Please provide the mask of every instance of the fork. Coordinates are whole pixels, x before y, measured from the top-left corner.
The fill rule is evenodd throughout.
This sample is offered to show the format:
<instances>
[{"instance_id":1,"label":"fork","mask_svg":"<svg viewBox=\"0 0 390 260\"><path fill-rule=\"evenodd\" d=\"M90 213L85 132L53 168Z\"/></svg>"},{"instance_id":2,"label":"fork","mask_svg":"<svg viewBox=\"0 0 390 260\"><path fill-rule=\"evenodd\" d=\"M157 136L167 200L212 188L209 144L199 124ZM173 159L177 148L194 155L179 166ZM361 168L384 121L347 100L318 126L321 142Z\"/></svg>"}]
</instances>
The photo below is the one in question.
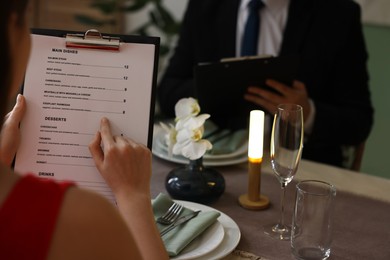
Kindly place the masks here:
<instances>
[{"instance_id":1,"label":"fork","mask_svg":"<svg viewBox=\"0 0 390 260\"><path fill-rule=\"evenodd\" d=\"M181 212L183 208L183 206L177 203L173 203L164 215L158 217L156 221L161 224L165 225L169 225L171 224L177 219Z\"/></svg>"}]
</instances>

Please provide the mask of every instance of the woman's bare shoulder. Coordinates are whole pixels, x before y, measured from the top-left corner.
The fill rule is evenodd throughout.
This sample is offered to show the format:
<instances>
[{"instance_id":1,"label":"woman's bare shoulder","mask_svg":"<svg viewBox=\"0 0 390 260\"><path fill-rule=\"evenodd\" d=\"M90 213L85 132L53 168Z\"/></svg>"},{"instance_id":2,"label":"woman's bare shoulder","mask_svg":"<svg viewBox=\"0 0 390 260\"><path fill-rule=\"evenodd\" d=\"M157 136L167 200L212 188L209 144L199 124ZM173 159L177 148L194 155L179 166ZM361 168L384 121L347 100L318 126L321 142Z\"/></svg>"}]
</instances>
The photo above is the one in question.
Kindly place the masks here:
<instances>
[{"instance_id":1,"label":"woman's bare shoulder","mask_svg":"<svg viewBox=\"0 0 390 260\"><path fill-rule=\"evenodd\" d=\"M52 245L50 249L48 259L127 259L139 259L141 258L132 235L118 211L116 207L109 201L97 194L80 188L75 187L69 189L65 196L58 220L56 229L53 235Z\"/></svg>"}]
</instances>

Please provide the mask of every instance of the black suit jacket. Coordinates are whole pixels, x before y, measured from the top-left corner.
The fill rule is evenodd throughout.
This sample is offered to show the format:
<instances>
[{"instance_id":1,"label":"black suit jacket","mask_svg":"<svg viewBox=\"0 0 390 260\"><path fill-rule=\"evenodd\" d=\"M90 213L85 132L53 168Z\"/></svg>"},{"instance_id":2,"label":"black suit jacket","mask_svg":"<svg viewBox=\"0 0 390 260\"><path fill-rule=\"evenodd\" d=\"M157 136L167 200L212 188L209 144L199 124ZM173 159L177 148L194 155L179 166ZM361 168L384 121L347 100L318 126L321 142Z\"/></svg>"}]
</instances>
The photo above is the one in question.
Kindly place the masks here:
<instances>
[{"instance_id":1,"label":"black suit jacket","mask_svg":"<svg viewBox=\"0 0 390 260\"><path fill-rule=\"evenodd\" d=\"M297 79L305 83L310 97L314 101L316 109L316 116L312 134L305 143L303 151L303 158L341 166L342 162L341 145L355 145L367 139L373 123L373 112L368 84L369 79L366 64L368 56L366 50L360 19L360 7L350 0L291 0L288 13L288 17L279 56L298 54L300 58L300 63ZM174 105L180 98L194 95L193 76L193 66L200 62L218 61L222 58L235 56L236 29L237 13L240 0L190 0L184 18L177 47L158 89L158 96L161 109L166 116L174 116Z\"/></svg>"}]
</instances>

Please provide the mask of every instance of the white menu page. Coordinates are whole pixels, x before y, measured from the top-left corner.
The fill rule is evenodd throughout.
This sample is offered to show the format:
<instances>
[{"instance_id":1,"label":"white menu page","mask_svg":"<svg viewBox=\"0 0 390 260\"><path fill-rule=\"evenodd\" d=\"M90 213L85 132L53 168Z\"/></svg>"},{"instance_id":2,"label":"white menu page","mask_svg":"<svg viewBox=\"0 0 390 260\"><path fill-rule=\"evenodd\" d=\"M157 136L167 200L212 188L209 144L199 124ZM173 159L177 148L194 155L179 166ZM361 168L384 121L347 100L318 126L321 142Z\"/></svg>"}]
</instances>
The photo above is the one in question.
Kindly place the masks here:
<instances>
[{"instance_id":1,"label":"white menu page","mask_svg":"<svg viewBox=\"0 0 390 260\"><path fill-rule=\"evenodd\" d=\"M114 135L123 135L147 145L149 129L155 50L154 44L121 43L120 52L103 50L65 48L65 38L37 35L32 35L32 50L25 78L24 93L27 103L27 110L21 125L22 141L16 157L15 170L21 173L33 173L40 177L74 181L80 186L97 191L113 201L113 194L97 170L88 148L90 142L98 131L100 124L100 119L104 116L110 120Z\"/></svg>"}]
</instances>

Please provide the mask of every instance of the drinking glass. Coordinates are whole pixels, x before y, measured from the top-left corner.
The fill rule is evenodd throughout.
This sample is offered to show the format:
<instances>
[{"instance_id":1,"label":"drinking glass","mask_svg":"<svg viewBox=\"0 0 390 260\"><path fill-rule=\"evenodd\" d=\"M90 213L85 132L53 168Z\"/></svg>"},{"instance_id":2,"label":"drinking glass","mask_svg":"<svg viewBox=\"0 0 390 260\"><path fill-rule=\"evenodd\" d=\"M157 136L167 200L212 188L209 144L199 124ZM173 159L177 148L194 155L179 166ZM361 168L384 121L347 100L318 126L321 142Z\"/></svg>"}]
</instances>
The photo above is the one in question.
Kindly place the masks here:
<instances>
[{"instance_id":1,"label":"drinking glass","mask_svg":"<svg viewBox=\"0 0 390 260\"><path fill-rule=\"evenodd\" d=\"M301 106L294 104L283 104L279 105L275 114L272 128L270 152L272 169L281 185L281 197L280 202L281 206L279 223L269 225L264 227L264 232L272 237L282 240L289 240L291 235L291 228L285 224L284 217L284 211L285 189L287 185L293 178L296 173L301 157L304 136L303 117L303 110Z\"/></svg>"},{"instance_id":2,"label":"drinking glass","mask_svg":"<svg viewBox=\"0 0 390 260\"><path fill-rule=\"evenodd\" d=\"M291 246L292 252L297 259L302 259L321 260L326 259L330 256L332 236L332 215L336 193L336 188L331 184L325 182L313 180L300 181L296 187L296 196L295 203L292 226Z\"/></svg>"}]
</instances>

